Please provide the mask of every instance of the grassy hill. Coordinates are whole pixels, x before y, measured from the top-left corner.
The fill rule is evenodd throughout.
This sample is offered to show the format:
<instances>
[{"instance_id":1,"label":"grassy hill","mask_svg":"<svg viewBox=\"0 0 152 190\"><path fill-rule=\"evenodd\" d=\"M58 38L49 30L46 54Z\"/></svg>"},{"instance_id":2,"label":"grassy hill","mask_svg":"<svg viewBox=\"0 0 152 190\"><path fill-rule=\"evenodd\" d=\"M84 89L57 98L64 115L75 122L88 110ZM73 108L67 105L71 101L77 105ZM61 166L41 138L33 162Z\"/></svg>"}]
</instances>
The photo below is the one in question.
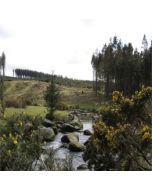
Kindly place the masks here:
<instances>
[{"instance_id":1,"label":"grassy hill","mask_svg":"<svg viewBox=\"0 0 152 190\"><path fill-rule=\"evenodd\" d=\"M48 84L47 82L38 81L34 80L14 80L10 81L6 81L5 84L5 91L6 105L9 107L13 107L11 106L18 107L24 107L24 105L35 106L45 106L45 102L43 98L44 93ZM62 85L58 85L61 95L61 105L64 107L73 108L92 109L98 103L98 99L95 96L92 90L92 88L84 87L78 86L80 87L74 87Z\"/></svg>"}]
</instances>

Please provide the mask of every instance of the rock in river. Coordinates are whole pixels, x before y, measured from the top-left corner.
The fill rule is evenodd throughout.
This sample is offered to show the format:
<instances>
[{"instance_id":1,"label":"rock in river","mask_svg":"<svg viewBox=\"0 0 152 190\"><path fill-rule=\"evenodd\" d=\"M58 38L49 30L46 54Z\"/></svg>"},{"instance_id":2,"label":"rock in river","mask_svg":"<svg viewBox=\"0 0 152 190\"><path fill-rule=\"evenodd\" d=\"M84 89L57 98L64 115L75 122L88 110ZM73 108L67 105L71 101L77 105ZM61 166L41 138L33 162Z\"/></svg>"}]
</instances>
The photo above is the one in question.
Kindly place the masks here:
<instances>
[{"instance_id":1,"label":"rock in river","mask_svg":"<svg viewBox=\"0 0 152 190\"><path fill-rule=\"evenodd\" d=\"M73 132L78 131L81 129L79 127L72 125L68 123L64 123L61 128L61 130L60 128L61 132Z\"/></svg>"},{"instance_id":2,"label":"rock in river","mask_svg":"<svg viewBox=\"0 0 152 190\"><path fill-rule=\"evenodd\" d=\"M56 124L54 122L50 121L51 120L44 118L46 119L44 119L42 124L46 127L52 127Z\"/></svg>"},{"instance_id":3,"label":"rock in river","mask_svg":"<svg viewBox=\"0 0 152 190\"><path fill-rule=\"evenodd\" d=\"M85 146L82 144L78 142L73 142L69 144L69 150L75 152L81 152L85 150Z\"/></svg>"},{"instance_id":4,"label":"rock in river","mask_svg":"<svg viewBox=\"0 0 152 190\"><path fill-rule=\"evenodd\" d=\"M87 130L85 130L83 131L84 135L91 136L92 135L91 131Z\"/></svg>"},{"instance_id":5,"label":"rock in river","mask_svg":"<svg viewBox=\"0 0 152 190\"><path fill-rule=\"evenodd\" d=\"M87 164L81 164L81 165L77 167L77 170L81 171L82 170L88 170Z\"/></svg>"},{"instance_id":6,"label":"rock in river","mask_svg":"<svg viewBox=\"0 0 152 190\"><path fill-rule=\"evenodd\" d=\"M40 129L40 137L42 141L52 141L54 139L55 135L54 130L52 128L48 128L45 127L41 128Z\"/></svg>"},{"instance_id":7,"label":"rock in river","mask_svg":"<svg viewBox=\"0 0 152 190\"><path fill-rule=\"evenodd\" d=\"M70 133L65 135L61 138L61 140L63 143L67 143L78 142L79 141L79 137L78 134L74 133Z\"/></svg>"}]
</instances>

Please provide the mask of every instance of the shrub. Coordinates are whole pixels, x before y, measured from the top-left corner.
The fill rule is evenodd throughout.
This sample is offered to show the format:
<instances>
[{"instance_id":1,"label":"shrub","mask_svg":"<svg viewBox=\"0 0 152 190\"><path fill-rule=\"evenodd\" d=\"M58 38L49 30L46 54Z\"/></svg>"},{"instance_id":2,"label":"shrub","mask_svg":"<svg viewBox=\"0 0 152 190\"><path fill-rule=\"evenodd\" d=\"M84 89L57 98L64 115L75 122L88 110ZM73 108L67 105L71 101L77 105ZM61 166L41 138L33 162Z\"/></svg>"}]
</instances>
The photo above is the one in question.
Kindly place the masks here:
<instances>
[{"instance_id":1,"label":"shrub","mask_svg":"<svg viewBox=\"0 0 152 190\"><path fill-rule=\"evenodd\" d=\"M23 98L12 98L14 97L11 98L6 100L5 102L5 106L8 107L21 108L25 108L27 104L26 103L25 99Z\"/></svg>"},{"instance_id":2,"label":"shrub","mask_svg":"<svg viewBox=\"0 0 152 190\"><path fill-rule=\"evenodd\" d=\"M39 158L41 153L41 145L39 137L39 132L38 127L41 120L41 118L37 117L27 116L23 114L21 115L16 115L12 116L9 120L5 122L5 124L0 126L0 170L11 170L15 171L18 170L32 170L32 164L35 160Z\"/></svg>"},{"instance_id":3,"label":"shrub","mask_svg":"<svg viewBox=\"0 0 152 190\"><path fill-rule=\"evenodd\" d=\"M147 111L146 107L146 103L151 100L152 91L152 87L148 87L146 88L142 87L141 91L136 92L130 99L123 96L123 94L119 92L113 92L112 103L106 108L101 110L102 117L101 121L93 125L94 132L90 139L85 153L84 154L84 159L88 160L88 164L90 168L97 170L152 170L152 150L151 152L152 144L152 128L151 117Z\"/></svg>"}]
</instances>

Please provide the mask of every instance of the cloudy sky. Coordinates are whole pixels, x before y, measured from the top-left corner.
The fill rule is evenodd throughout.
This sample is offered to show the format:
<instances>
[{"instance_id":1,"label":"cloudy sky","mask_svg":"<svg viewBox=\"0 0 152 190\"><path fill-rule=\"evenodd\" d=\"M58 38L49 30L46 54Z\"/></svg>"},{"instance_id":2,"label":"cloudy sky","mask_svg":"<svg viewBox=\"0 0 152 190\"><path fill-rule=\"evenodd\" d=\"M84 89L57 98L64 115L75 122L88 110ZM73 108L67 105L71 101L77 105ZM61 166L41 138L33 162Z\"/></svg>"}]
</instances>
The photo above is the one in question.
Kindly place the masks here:
<instances>
[{"instance_id":1,"label":"cloudy sky","mask_svg":"<svg viewBox=\"0 0 152 190\"><path fill-rule=\"evenodd\" d=\"M110 37L117 35L125 43L132 42L134 46L140 48L143 35L146 34L149 44L152 37L152 11L151 0L72 0L0 0L0 52L4 51L6 55L7 72L5 73L12 75L12 69L17 67L21 68L32 69L49 73L53 70L57 74L74 78L92 80L92 70L90 62L92 54L97 48L100 50L105 42L108 42Z\"/></svg>"}]
</instances>

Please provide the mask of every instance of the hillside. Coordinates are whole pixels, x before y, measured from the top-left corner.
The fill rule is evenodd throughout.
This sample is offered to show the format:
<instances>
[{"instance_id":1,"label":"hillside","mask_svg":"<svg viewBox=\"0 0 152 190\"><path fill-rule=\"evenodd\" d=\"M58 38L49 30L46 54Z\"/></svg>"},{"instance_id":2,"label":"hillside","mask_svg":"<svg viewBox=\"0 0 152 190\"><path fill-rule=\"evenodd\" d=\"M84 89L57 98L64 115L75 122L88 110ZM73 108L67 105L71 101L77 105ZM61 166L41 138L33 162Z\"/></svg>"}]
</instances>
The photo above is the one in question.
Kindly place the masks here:
<instances>
[{"instance_id":1,"label":"hillside","mask_svg":"<svg viewBox=\"0 0 152 190\"><path fill-rule=\"evenodd\" d=\"M48 84L47 82L38 81L32 80L14 80L12 81L6 81L5 84L5 89L6 105L10 107L11 105L13 106L17 103L16 107L22 107L22 104L28 105L32 105L37 106L37 105L44 106L45 104L43 97L43 95L45 91ZM61 95L61 102L62 106L68 107L81 108L93 108L95 104L97 104L98 101L94 94L92 90L92 88L82 87L71 87L63 85L58 85Z\"/></svg>"}]
</instances>

